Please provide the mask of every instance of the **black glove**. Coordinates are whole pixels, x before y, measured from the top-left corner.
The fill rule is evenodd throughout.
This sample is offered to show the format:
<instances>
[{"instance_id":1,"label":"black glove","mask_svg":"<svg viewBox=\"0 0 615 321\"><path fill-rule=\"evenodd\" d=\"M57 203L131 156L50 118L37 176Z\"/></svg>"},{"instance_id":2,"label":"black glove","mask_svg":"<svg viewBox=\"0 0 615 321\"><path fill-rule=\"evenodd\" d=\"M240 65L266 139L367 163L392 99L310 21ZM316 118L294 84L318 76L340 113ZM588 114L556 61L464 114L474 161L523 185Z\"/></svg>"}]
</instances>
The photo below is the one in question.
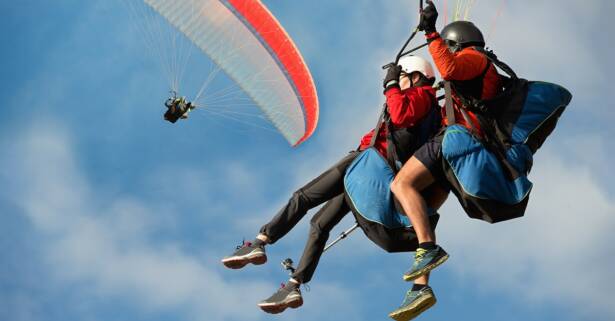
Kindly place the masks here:
<instances>
[{"instance_id":1,"label":"black glove","mask_svg":"<svg viewBox=\"0 0 615 321\"><path fill-rule=\"evenodd\" d=\"M438 13L435 6L433 2L429 0L427 0L427 5L422 11L420 15L419 30L424 31L428 34L436 31L436 22L438 17Z\"/></svg>"},{"instance_id":2,"label":"black glove","mask_svg":"<svg viewBox=\"0 0 615 321\"><path fill-rule=\"evenodd\" d=\"M394 86L399 86L399 79L401 72L401 66L395 64L391 64L391 65L387 70L387 72L383 82L383 86L385 89L385 91Z\"/></svg>"}]
</instances>

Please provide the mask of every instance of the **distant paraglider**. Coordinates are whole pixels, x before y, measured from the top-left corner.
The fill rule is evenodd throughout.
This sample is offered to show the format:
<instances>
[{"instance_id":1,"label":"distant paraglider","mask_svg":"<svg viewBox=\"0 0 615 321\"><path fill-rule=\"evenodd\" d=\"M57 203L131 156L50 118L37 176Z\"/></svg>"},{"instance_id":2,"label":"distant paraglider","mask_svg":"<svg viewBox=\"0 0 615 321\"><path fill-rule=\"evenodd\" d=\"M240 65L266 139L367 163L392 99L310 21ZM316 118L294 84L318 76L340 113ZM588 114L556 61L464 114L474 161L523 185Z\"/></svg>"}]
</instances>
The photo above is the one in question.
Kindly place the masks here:
<instances>
[{"instance_id":1,"label":"distant paraglider","mask_svg":"<svg viewBox=\"0 0 615 321\"><path fill-rule=\"evenodd\" d=\"M186 97L177 97L177 93L173 91L171 97L165 101L165 106L168 108L164 115L164 119L174 124L178 119L187 119L189 112L197 107L191 102L187 101Z\"/></svg>"},{"instance_id":2,"label":"distant paraglider","mask_svg":"<svg viewBox=\"0 0 615 321\"><path fill-rule=\"evenodd\" d=\"M198 105L200 109L232 118L243 113L232 109L237 106L244 108L248 105L255 106L292 146L296 146L310 137L317 126L319 110L316 88L308 68L294 42L269 10L258 0L146 0L142 1L125 0L138 20L137 25L141 30L152 54L164 64L163 69L170 79L171 90L179 94L179 83L186 69L193 74L206 76L204 84L193 99L178 98L176 94L165 103L166 108L165 119L171 122L183 119ZM216 70L211 71L186 68L189 55L181 56L186 47L196 47L216 65ZM213 93L205 91L219 71L223 71L234 82L229 88L223 88ZM171 36L165 34L166 29L170 29ZM172 47L164 53L165 47ZM187 40L187 45L180 43Z\"/></svg>"}]
</instances>

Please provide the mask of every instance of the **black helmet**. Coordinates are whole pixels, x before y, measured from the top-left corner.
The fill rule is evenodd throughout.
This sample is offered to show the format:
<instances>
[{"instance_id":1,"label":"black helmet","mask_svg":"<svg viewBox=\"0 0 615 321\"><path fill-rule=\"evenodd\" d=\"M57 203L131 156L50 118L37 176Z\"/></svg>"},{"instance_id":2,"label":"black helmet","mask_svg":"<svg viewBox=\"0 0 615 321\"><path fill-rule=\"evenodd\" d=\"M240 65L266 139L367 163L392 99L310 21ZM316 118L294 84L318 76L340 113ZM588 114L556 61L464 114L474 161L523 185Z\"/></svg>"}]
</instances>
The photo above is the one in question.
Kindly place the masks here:
<instances>
[{"instance_id":1,"label":"black helmet","mask_svg":"<svg viewBox=\"0 0 615 321\"><path fill-rule=\"evenodd\" d=\"M442 29L441 36L444 39L451 50L455 51L470 46L475 46L484 47L485 43L484 38L481 32L472 22L466 21L456 21L449 24Z\"/></svg>"}]
</instances>

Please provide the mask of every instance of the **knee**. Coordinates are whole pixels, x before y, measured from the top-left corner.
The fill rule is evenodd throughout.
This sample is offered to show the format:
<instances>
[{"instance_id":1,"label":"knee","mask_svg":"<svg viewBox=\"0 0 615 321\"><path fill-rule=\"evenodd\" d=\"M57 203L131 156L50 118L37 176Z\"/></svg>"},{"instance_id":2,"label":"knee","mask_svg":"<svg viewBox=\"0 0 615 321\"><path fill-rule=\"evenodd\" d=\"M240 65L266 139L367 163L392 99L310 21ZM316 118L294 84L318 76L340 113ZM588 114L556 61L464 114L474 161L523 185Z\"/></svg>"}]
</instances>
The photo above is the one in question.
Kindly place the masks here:
<instances>
[{"instance_id":1,"label":"knee","mask_svg":"<svg viewBox=\"0 0 615 321\"><path fill-rule=\"evenodd\" d=\"M391 183L390 186L391 192L397 197L408 193L413 191L417 193L421 191L419 184L415 178L411 176L397 175Z\"/></svg>"},{"instance_id":2,"label":"knee","mask_svg":"<svg viewBox=\"0 0 615 321\"><path fill-rule=\"evenodd\" d=\"M391 192L395 195L398 195L399 191L400 188L399 183L397 176L396 176L390 184L390 188Z\"/></svg>"},{"instance_id":3,"label":"knee","mask_svg":"<svg viewBox=\"0 0 615 321\"><path fill-rule=\"evenodd\" d=\"M297 204L302 204L306 202L306 198L305 195L301 189L299 189L293 193L291 197L290 202Z\"/></svg>"},{"instance_id":4,"label":"knee","mask_svg":"<svg viewBox=\"0 0 615 321\"><path fill-rule=\"evenodd\" d=\"M412 187L411 182L410 180L403 176L399 175L397 175L393 180L390 185L390 189L393 194L397 196L402 194L406 192L408 189Z\"/></svg>"},{"instance_id":5,"label":"knee","mask_svg":"<svg viewBox=\"0 0 615 321\"><path fill-rule=\"evenodd\" d=\"M328 239L330 231L326 228L321 227L319 223L314 220L312 220L310 226L311 224L309 235L311 239L318 241L325 240L325 241Z\"/></svg>"}]
</instances>

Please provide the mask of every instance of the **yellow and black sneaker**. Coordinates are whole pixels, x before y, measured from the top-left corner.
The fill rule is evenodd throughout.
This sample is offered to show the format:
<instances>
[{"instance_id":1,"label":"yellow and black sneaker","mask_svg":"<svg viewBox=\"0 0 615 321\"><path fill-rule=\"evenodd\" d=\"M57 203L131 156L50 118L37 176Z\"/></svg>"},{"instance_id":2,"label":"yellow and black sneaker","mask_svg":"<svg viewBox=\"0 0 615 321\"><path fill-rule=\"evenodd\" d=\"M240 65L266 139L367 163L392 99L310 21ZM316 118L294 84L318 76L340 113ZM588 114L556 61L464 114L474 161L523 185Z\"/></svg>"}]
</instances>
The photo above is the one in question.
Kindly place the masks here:
<instances>
[{"instance_id":1,"label":"yellow and black sneaker","mask_svg":"<svg viewBox=\"0 0 615 321\"><path fill-rule=\"evenodd\" d=\"M419 290L409 290L406 294L401 306L397 309L389 314L389 317L397 321L408 321L413 319L431 307L436 303L436 299L430 286L426 286Z\"/></svg>"},{"instance_id":2,"label":"yellow and black sneaker","mask_svg":"<svg viewBox=\"0 0 615 321\"><path fill-rule=\"evenodd\" d=\"M419 247L416 252L414 261L412 267L402 275L405 281L410 281L414 280L419 277L426 274L443 263L447 260L449 256L441 247L436 245L433 249L426 249Z\"/></svg>"}]
</instances>

